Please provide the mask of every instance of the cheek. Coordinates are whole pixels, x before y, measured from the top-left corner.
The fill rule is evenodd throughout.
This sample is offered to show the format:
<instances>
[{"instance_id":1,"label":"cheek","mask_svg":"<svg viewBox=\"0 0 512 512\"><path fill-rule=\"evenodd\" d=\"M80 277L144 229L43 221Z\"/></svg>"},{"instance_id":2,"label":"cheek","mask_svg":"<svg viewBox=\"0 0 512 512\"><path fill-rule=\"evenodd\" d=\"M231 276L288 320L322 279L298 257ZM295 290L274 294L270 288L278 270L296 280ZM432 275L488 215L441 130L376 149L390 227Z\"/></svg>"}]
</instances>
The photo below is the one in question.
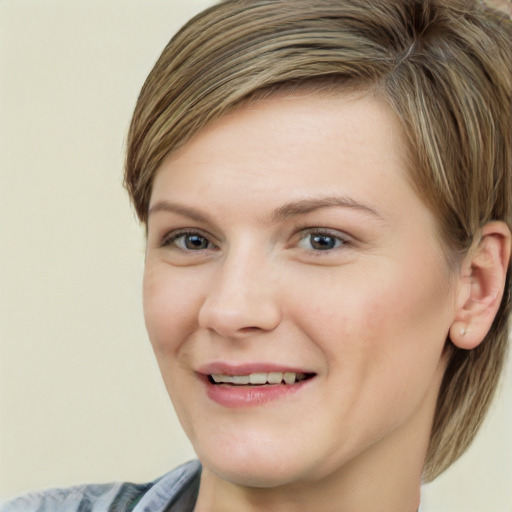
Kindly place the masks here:
<instances>
[{"instance_id":1,"label":"cheek","mask_svg":"<svg viewBox=\"0 0 512 512\"><path fill-rule=\"evenodd\" d=\"M402 268L375 283L371 290L354 300L354 309L359 309L358 333L353 339L352 351L358 355L367 383L368 402L372 397L375 407L387 403L390 408L402 408L399 402L403 400L404 405L416 403L436 381L448 330L452 320L450 314L450 299L441 284L442 278L436 279L435 273L405 272ZM394 396L395 403L388 403L389 396Z\"/></svg>"},{"instance_id":2,"label":"cheek","mask_svg":"<svg viewBox=\"0 0 512 512\"><path fill-rule=\"evenodd\" d=\"M367 369L379 366L390 368L391 374L400 363L419 367L427 356L432 360L440 356L451 321L450 299L443 284L445 277L438 267L435 272L419 272L417 264L412 268L403 265L387 265L385 269L370 265L361 268L360 272L344 273L331 279L328 286L321 288L312 283L308 290L304 290L296 317L310 337L322 345L330 360L343 366L343 361L357 361Z\"/></svg>"},{"instance_id":3,"label":"cheek","mask_svg":"<svg viewBox=\"0 0 512 512\"><path fill-rule=\"evenodd\" d=\"M195 328L197 315L195 313L198 300L197 293L193 293L194 287L186 281L181 280L163 264L146 262L143 283L143 305L145 322L150 341L157 356L172 352L177 349L190 332Z\"/></svg>"}]
</instances>

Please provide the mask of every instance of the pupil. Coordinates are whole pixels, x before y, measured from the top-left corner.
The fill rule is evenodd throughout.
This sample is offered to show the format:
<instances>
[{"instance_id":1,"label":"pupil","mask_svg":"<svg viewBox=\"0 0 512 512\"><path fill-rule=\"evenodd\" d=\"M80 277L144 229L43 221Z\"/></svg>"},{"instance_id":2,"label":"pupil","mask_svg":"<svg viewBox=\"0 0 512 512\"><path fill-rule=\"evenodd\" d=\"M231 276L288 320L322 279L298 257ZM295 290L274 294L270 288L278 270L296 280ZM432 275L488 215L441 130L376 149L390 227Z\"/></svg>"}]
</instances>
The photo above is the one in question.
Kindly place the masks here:
<instances>
[{"instance_id":1,"label":"pupil","mask_svg":"<svg viewBox=\"0 0 512 512\"><path fill-rule=\"evenodd\" d=\"M311 241L312 247L319 250L327 250L335 248L336 242L333 237L324 235L313 235Z\"/></svg>"},{"instance_id":2,"label":"pupil","mask_svg":"<svg viewBox=\"0 0 512 512\"><path fill-rule=\"evenodd\" d=\"M185 246L189 249L195 249L193 250L202 249L206 249L208 245L208 244L207 240L203 237L196 235L188 235L185 239Z\"/></svg>"}]
</instances>

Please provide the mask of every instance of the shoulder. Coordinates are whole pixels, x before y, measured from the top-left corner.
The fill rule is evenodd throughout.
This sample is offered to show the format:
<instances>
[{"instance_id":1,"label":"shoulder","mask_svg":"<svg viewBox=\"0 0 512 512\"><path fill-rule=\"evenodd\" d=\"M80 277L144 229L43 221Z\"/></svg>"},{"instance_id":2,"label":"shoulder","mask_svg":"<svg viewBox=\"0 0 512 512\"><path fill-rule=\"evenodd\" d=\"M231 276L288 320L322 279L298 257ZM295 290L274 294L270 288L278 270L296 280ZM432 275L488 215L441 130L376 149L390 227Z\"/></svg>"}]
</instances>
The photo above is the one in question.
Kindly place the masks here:
<instances>
[{"instance_id":1,"label":"shoulder","mask_svg":"<svg viewBox=\"0 0 512 512\"><path fill-rule=\"evenodd\" d=\"M76 486L62 489L53 489L32 493L19 497L0 506L0 512L94 512L98 511L135 512L140 509L149 512L160 510L177 499L188 491L188 499L195 500L201 469L199 461L192 461L176 468L157 480L146 484L122 483L87 485Z\"/></svg>"},{"instance_id":2,"label":"shoulder","mask_svg":"<svg viewBox=\"0 0 512 512\"><path fill-rule=\"evenodd\" d=\"M3 504L0 508L0 512L41 512L45 511L65 512L84 511L92 510L92 504L101 502L108 506L119 493L124 484L100 484L98 485L87 485L77 486L61 489L52 489L30 493Z\"/></svg>"}]
</instances>

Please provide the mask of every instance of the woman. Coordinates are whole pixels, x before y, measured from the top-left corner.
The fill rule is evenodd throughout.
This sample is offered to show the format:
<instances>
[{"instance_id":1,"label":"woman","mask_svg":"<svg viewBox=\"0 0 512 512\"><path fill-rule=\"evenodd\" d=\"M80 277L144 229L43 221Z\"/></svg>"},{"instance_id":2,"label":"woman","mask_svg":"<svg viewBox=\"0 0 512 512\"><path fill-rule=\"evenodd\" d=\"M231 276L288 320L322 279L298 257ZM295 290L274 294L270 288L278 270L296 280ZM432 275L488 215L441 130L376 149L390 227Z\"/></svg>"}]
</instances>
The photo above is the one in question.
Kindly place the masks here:
<instances>
[{"instance_id":1,"label":"woman","mask_svg":"<svg viewBox=\"0 0 512 512\"><path fill-rule=\"evenodd\" d=\"M421 481L432 481L467 449L480 425L495 390L506 349L510 313L511 143L510 101L512 27L508 19L480 4L459 0L447 2L293 0L225 1L197 16L171 40L144 85L133 118L128 141L126 183L138 215L147 228L144 298L146 325L168 392L201 462L187 465L146 486L90 487L32 498L33 504L70 510L96 505L109 510L272 510L417 511Z\"/></svg>"}]
</instances>

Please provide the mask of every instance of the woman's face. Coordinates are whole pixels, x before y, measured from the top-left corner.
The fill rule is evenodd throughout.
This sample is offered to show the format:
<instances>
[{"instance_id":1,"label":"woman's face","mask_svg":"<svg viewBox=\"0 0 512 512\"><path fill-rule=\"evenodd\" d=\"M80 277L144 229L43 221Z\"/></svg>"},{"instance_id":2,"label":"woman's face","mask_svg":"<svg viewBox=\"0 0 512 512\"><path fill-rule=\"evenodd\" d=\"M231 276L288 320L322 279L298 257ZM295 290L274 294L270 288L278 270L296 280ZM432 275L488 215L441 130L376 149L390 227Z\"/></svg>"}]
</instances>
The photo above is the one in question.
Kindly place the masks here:
<instances>
[{"instance_id":1,"label":"woman's face","mask_svg":"<svg viewBox=\"0 0 512 512\"><path fill-rule=\"evenodd\" d=\"M451 277L436 238L434 217L409 185L400 124L383 102L368 96L322 97L307 95L257 102L221 119L164 160L155 178L150 205L144 284L144 309L148 332L168 391L183 426L204 466L221 478L243 485L270 487L295 482L313 482L353 467L386 467L398 459L423 460L438 389L444 369L443 347L455 313L456 276Z\"/></svg>"}]
</instances>

